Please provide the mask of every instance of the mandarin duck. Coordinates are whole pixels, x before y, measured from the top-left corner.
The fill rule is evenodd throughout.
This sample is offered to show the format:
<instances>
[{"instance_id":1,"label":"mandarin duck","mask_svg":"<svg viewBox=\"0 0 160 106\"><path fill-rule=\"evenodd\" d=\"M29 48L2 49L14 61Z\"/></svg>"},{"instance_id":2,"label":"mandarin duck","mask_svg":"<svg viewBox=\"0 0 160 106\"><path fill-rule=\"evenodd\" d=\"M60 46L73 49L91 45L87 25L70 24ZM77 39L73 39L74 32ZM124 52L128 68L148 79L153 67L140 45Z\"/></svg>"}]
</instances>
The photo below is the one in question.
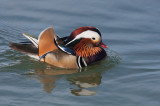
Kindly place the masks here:
<instances>
[{"instance_id":1,"label":"mandarin duck","mask_svg":"<svg viewBox=\"0 0 160 106\"><path fill-rule=\"evenodd\" d=\"M38 39L32 37L28 34L24 33L23 35L30 40L29 42L11 43L10 44L10 48L15 49L13 50L19 51L39 60L47 63L54 66L62 68L69 68L76 69L84 67L101 60L107 56L107 55L106 51L102 48L107 48L107 46L103 43L102 42L101 34L99 30L97 28L89 26L84 26L86 27L81 27L73 31L69 36L61 38L55 34L55 33L52 27L48 28L41 32Z\"/></svg>"}]
</instances>

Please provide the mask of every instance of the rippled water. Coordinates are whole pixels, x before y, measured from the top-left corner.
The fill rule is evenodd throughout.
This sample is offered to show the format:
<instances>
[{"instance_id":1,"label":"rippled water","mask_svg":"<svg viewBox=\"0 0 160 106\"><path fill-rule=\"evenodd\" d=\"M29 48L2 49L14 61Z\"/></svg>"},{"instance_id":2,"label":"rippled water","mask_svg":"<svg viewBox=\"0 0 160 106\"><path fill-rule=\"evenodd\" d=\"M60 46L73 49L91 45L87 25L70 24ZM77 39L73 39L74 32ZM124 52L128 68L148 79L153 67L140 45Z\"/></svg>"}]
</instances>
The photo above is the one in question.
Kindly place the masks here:
<instances>
[{"instance_id":1,"label":"rippled water","mask_svg":"<svg viewBox=\"0 0 160 106\"><path fill-rule=\"evenodd\" d=\"M57 1L49 0L13 0L15 1L7 0L1 0L0 3L0 76L0 105L3 106L50 106L50 105L57 106L134 106L160 106L160 24L160 10L159 6L160 2L159 0L94 0L87 0L83 1L77 0L61 0ZM23 54L12 50L8 47L10 42L28 41L21 34L25 32L37 36L44 28L52 26L58 35L63 36L69 35L73 30L79 27L88 25L98 27L102 34L103 42L107 44L110 49L105 51L109 53L109 58L100 62L93 66L88 67L82 70L63 70L52 67L34 60Z\"/></svg>"}]
</instances>

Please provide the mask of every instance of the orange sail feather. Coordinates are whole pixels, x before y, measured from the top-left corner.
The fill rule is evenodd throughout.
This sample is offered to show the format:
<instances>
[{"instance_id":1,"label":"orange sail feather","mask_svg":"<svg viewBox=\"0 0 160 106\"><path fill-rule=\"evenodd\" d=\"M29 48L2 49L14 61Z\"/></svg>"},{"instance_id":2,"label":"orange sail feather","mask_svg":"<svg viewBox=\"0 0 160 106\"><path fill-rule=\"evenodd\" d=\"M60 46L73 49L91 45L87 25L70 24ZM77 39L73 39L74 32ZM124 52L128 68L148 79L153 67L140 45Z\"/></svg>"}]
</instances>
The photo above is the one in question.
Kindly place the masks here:
<instances>
[{"instance_id":1,"label":"orange sail feather","mask_svg":"<svg viewBox=\"0 0 160 106\"><path fill-rule=\"evenodd\" d=\"M52 51L56 49L58 49L58 48L55 43L54 40L55 36L56 36L54 31L53 28L51 28L51 27L41 32L39 39L39 57L40 57L44 54L50 51Z\"/></svg>"}]
</instances>

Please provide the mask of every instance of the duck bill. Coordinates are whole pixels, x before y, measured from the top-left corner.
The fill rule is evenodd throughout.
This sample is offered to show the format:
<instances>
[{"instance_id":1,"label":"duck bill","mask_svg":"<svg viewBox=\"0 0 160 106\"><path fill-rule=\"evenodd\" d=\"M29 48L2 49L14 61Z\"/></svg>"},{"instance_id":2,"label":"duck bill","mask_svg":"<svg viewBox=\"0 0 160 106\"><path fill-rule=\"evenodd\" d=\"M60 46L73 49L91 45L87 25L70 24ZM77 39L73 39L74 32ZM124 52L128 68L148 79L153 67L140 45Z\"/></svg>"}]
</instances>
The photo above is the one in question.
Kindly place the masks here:
<instances>
[{"instance_id":1,"label":"duck bill","mask_svg":"<svg viewBox=\"0 0 160 106\"><path fill-rule=\"evenodd\" d=\"M109 47L102 42L101 43L100 41L99 46L104 48L108 48Z\"/></svg>"}]
</instances>

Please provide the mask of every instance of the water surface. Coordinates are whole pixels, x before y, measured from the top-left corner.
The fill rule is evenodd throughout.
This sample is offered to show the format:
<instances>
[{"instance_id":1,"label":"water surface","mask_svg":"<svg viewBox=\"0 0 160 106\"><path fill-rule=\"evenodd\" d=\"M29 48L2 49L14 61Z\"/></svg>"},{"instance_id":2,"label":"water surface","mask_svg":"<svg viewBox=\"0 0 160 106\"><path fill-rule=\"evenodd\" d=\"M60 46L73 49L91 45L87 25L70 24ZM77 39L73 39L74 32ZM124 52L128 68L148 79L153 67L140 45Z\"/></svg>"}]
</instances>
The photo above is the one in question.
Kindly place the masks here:
<instances>
[{"instance_id":1,"label":"water surface","mask_svg":"<svg viewBox=\"0 0 160 106\"><path fill-rule=\"evenodd\" d=\"M160 101L160 43L160 15L159 0L100 0L87 0L84 2L76 0L63 0L59 1L45 0L28 0L24 1L20 0L1 0L0 5L0 82L0 106L17 106L21 105L26 106L51 106L49 105L58 106L134 106L160 106ZM9 48L9 42L15 42L26 41L28 40L21 35L25 32L34 35L38 37L39 33L44 29L51 26L54 28L56 33L61 36L67 36L75 29L82 26L93 26L98 27L102 34L103 42L108 45L110 50L106 50L109 54L109 58L102 61L93 66L91 66L82 70L63 70L52 67L44 63L41 63L21 53L14 51Z\"/></svg>"}]
</instances>

